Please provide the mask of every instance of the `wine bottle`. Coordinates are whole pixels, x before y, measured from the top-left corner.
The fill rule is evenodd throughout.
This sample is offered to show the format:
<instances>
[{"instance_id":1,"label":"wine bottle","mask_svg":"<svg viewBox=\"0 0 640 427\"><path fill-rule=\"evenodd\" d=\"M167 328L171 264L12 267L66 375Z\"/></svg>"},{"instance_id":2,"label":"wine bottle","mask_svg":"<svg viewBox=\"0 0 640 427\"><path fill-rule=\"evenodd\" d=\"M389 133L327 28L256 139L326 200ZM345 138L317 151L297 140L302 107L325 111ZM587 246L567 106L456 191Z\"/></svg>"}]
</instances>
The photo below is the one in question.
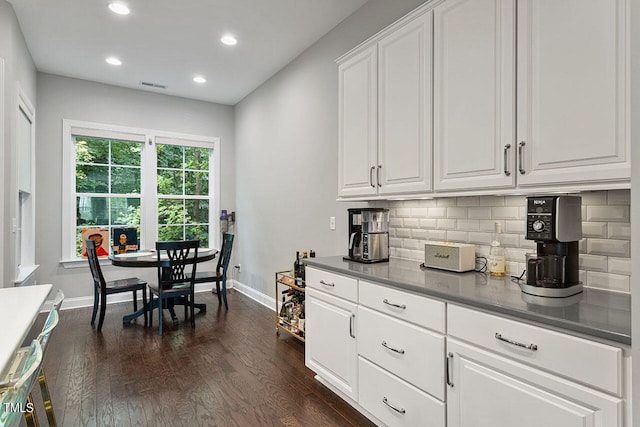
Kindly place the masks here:
<instances>
[{"instance_id":1,"label":"wine bottle","mask_svg":"<svg viewBox=\"0 0 640 427\"><path fill-rule=\"evenodd\" d=\"M489 271L491 276L499 277L503 277L506 275L505 270L505 255L504 248L502 245L502 235L501 223L497 222L495 224L495 232L491 244L489 255Z\"/></svg>"}]
</instances>

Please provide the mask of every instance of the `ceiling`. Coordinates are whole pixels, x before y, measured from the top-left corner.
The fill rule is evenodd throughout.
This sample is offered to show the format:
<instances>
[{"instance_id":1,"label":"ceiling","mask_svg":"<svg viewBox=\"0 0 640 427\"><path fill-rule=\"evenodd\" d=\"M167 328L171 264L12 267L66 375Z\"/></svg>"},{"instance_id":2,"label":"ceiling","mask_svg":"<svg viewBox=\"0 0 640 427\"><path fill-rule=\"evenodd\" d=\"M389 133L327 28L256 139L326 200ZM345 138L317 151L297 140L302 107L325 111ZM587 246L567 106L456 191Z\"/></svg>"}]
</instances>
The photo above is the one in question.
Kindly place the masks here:
<instances>
[{"instance_id":1,"label":"ceiling","mask_svg":"<svg viewBox=\"0 0 640 427\"><path fill-rule=\"evenodd\" d=\"M120 86L230 105L237 103L368 0L123 0L132 11L128 16L116 15L107 8L108 0L8 0L12 5L38 71ZM228 33L235 35L239 43L232 47L221 44L219 38ZM104 60L113 55L123 61L121 66L108 65ZM162 85L165 89L142 86L141 82ZM200 84L192 81L197 74L208 80Z\"/></svg>"}]
</instances>

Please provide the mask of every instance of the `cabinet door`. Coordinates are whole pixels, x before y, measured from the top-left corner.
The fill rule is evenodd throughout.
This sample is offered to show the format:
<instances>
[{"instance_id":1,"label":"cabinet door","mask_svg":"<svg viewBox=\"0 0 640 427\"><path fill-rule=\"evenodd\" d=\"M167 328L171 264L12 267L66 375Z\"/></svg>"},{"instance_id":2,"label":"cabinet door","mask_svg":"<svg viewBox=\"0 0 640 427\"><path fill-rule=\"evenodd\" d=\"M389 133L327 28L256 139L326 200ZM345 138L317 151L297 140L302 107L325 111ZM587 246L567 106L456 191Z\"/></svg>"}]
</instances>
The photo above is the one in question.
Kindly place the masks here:
<instances>
[{"instance_id":1,"label":"cabinet door","mask_svg":"<svg viewBox=\"0 0 640 427\"><path fill-rule=\"evenodd\" d=\"M534 0L526 0L518 3L518 98L517 137L522 155L518 177L519 184L538 184L629 179L630 175L629 104L629 89L628 0Z\"/></svg>"},{"instance_id":2,"label":"cabinet door","mask_svg":"<svg viewBox=\"0 0 640 427\"><path fill-rule=\"evenodd\" d=\"M409 22L381 39L378 45L379 63L379 161L376 173L379 194L393 194L423 192L431 191L431 181L432 111L431 107L432 53L432 11L425 14Z\"/></svg>"},{"instance_id":3,"label":"cabinet door","mask_svg":"<svg viewBox=\"0 0 640 427\"><path fill-rule=\"evenodd\" d=\"M308 288L306 293L305 308L306 319L305 330L306 336L305 365L353 400L357 400L357 359L355 313L356 305L347 301Z\"/></svg>"},{"instance_id":4,"label":"cabinet door","mask_svg":"<svg viewBox=\"0 0 640 427\"><path fill-rule=\"evenodd\" d=\"M339 196L354 196L373 195L377 194L377 186L374 181L377 164L377 54L376 47L372 46L354 55L339 65Z\"/></svg>"},{"instance_id":5,"label":"cabinet door","mask_svg":"<svg viewBox=\"0 0 640 427\"><path fill-rule=\"evenodd\" d=\"M449 370L447 393L447 418L449 427L585 427L622 427L622 400L611 396L576 384L556 376L482 350L453 339L448 339L447 346L449 357Z\"/></svg>"},{"instance_id":6,"label":"cabinet door","mask_svg":"<svg viewBox=\"0 0 640 427\"><path fill-rule=\"evenodd\" d=\"M449 0L434 8L434 185L436 190L460 190L493 187L511 187L515 185L515 45L515 0Z\"/></svg>"}]
</instances>

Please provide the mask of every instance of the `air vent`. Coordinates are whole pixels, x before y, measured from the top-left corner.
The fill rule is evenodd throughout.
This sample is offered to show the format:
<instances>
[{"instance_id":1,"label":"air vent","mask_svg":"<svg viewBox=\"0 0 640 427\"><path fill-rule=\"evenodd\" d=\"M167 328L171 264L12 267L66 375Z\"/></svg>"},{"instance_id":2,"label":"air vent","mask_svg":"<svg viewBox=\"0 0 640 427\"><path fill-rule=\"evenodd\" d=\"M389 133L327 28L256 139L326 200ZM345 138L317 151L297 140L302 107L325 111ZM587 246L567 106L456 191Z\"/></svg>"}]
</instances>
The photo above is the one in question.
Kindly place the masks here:
<instances>
[{"instance_id":1,"label":"air vent","mask_svg":"<svg viewBox=\"0 0 640 427\"><path fill-rule=\"evenodd\" d=\"M161 89L166 89L167 87L166 85L156 84L158 83L146 82L142 81L139 83L143 86L144 86Z\"/></svg>"}]
</instances>

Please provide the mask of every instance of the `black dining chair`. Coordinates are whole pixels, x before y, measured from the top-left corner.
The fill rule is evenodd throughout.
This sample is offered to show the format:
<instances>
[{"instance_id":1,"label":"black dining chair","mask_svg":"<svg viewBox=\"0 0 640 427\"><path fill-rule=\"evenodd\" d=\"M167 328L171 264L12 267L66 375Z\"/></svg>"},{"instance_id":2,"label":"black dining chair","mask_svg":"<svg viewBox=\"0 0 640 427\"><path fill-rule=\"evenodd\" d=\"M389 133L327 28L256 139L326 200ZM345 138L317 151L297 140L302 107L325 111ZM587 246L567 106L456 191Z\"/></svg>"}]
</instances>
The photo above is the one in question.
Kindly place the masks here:
<instances>
[{"instance_id":1,"label":"black dining chair","mask_svg":"<svg viewBox=\"0 0 640 427\"><path fill-rule=\"evenodd\" d=\"M110 281L106 281L101 270L96 250L95 242L90 239L85 240L87 252L88 260L94 284L94 302L91 325L94 325L99 303L100 307L100 315L98 323L97 331L101 331L103 325L107 301L107 295L125 292L133 292L133 299L134 311L137 311L137 291L142 290L145 325L147 325L147 282L136 277L121 279Z\"/></svg>"},{"instance_id":2,"label":"black dining chair","mask_svg":"<svg viewBox=\"0 0 640 427\"><path fill-rule=\"evenodd\" d=\"M234 235L229 233L224 233L221 251L219 257L217 267L215 272L211 272L205 271L196 273L196 283L201 283L216 282L216 293L218 297L219 305L224 300L225 307L228 311L228 305L226 291L227 272L230 260L234 239Z\"/></svg>"},{"instance_id":3,"label":"black dining chair","mask_svg":"<svg viewBox=\"0 0 640 427\"><path fill-rule=\"evenodd\" d=\"M162 335L163 329L163 309L167 303L172 304L176 298L181 298L185 308L185 321L187 317L187 308L190 312L191 326L195 328L194 298L195 288L196 261L199 244L198 239L190 241L156 242L156 249L158 260L158 283L149 285L150 293L150 327L153 322L154 294L158 299L157 305L159 314L159 334Z\"/></svg>"}]
</instances>

